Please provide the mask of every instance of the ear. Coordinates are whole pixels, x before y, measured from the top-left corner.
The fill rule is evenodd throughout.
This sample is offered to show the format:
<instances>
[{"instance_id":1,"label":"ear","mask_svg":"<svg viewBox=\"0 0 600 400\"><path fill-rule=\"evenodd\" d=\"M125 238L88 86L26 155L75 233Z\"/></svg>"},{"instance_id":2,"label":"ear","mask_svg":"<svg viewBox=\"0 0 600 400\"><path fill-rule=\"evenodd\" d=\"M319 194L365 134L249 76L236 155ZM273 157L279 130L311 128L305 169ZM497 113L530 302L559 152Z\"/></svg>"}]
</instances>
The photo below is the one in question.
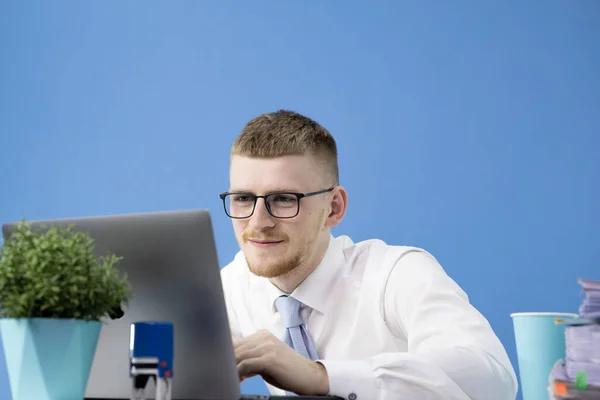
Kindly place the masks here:
<instances>
[{"instance_id":1,"label":"ear","mask_svg":"<svg viewBox=\"0 0 600 400\"><path fill-rule=\"evenodd\" d=\"M330 228L339 224L342 220L346 212L348 203L348 196L346 190L341 186L337 186L332 192L330 207L330 212L327 218L325 226Z\"/></svg>"}]
</instances>

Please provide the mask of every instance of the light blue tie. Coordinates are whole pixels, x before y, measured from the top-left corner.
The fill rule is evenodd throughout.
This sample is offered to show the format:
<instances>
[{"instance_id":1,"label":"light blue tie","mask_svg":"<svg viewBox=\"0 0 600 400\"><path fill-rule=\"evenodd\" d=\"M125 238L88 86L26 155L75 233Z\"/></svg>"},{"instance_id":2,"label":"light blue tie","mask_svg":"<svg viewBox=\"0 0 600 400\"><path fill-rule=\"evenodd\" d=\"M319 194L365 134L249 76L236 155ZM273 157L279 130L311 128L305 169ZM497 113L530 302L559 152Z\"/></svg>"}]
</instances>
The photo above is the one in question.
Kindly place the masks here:
<instances>
[{"instance_id":1,"label":"light blue tie","mask_svg":"<svg viewBox=\"0 0 600 400\"><path fill-rule=\"evenodd\" d=\"M276 306L281 316L283 324L286 329L285 342L300 354L310 359L315 360L319 358L311 337L308 332L305 324L300 313L300 309L301 303L297 300L288 296L282 296L276 299Z\"/></svg>"}]
</instances>

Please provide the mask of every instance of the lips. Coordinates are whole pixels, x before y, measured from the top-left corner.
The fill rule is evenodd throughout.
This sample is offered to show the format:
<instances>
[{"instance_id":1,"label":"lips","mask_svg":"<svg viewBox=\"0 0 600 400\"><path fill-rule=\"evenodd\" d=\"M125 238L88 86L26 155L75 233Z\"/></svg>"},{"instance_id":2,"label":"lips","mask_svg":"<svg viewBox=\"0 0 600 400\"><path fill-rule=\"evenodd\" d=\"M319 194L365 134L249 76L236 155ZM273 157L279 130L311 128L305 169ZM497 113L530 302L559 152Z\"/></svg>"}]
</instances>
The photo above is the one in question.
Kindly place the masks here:
<instances>
[{"instance_id":1,"label":"lips","mask_svg":"<svg viewBox=\"0 0 600 400\"><path fill-rule=\"evenodd\" d=\"M264 240L248 239L248 243L256 247L262 248L266 248L275 246L283 242L283 241Z\"/></svg>"}]
</instances>

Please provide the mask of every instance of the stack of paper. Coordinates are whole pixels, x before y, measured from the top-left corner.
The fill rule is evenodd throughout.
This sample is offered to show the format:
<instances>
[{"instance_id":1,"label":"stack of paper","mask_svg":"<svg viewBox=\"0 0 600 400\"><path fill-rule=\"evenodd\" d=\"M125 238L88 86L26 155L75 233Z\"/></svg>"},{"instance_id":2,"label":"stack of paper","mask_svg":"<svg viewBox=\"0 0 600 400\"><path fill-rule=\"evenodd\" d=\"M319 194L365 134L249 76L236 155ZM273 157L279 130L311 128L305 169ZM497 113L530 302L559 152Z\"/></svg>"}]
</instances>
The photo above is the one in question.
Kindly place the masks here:
<instances>
[{"instance_id":1,"label":"stack of paper","mask_svg":"<svg viewBox=\"0 0 600 400\"><path fill-rule=\"evenodd\" d=\"M578 281L582 287L585 294L584 300L580 307L580 318L563 321L565 328L565 339L566 359L557 361L550 375L549 395L551 399L575 399L600 400L600 281L584 280L582 279Z\"/></svg>"},{"instance_id":2,"label":"stack of paper","mask_svg":"<svg viewBox=\"0 0 600 400\"><path fill-rule=\"evenodd\" d=\"M600 324L591 324L572 325L566 327L565 331L566 347L566 370L567 376L574 381L578 373L585 374L587 382L591 384L600 386Z\"/></svg>"},{"instance_id":3,"label":"stack of paper","mask_svg":"<svg viewBox=\"0 0 600 400\"><path fill-rule=\"evenodd\" d=\"M600 281L586 280L580 279L579 282L582 286L585 296L584 300L581 305L579 312L582 318L600 318Z\"/></svg>"},{"instance_id":4,"label":"stack of paper","mask_svg":"<svg viewBox=\"0 0 600 400\"><path fill-rule=\"evenodd\" d=\"M585 374L577 374L575 381L569 378L566 372L565 364L561 359L555 365L551 372L549 390L549 399L554 400L578 399L585 400L596 400L600 399L600 386L591 385L586 382Z\"/></svg>"}]
</instances>

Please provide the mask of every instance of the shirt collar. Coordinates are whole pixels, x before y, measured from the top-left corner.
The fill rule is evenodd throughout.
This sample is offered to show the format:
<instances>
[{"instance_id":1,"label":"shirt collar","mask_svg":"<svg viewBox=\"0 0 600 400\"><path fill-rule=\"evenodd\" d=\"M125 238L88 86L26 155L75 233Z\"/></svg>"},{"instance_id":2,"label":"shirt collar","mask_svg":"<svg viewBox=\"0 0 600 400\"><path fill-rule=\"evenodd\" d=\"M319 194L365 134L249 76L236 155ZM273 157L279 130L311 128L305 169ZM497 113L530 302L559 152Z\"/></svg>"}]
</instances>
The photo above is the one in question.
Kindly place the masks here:
<instances>
[{"instance_id":1,"label":"shirt collar","mask_svg":"<svg viewBox=\"0 0 600 400\"><path fill-rule=\"evenodd\" d=\"M290 295L305 305L321 313L326 313L329 305L329 299L328 295L342 271L345 264L345 259L343 251L343 247L344 238L336 238L330 236L329 245L322 260L316 268ZM268 293L273 312L276 312L275 301L278 297L286 294L269 282L268 287Z\"/></svg>"}]
</instances>

